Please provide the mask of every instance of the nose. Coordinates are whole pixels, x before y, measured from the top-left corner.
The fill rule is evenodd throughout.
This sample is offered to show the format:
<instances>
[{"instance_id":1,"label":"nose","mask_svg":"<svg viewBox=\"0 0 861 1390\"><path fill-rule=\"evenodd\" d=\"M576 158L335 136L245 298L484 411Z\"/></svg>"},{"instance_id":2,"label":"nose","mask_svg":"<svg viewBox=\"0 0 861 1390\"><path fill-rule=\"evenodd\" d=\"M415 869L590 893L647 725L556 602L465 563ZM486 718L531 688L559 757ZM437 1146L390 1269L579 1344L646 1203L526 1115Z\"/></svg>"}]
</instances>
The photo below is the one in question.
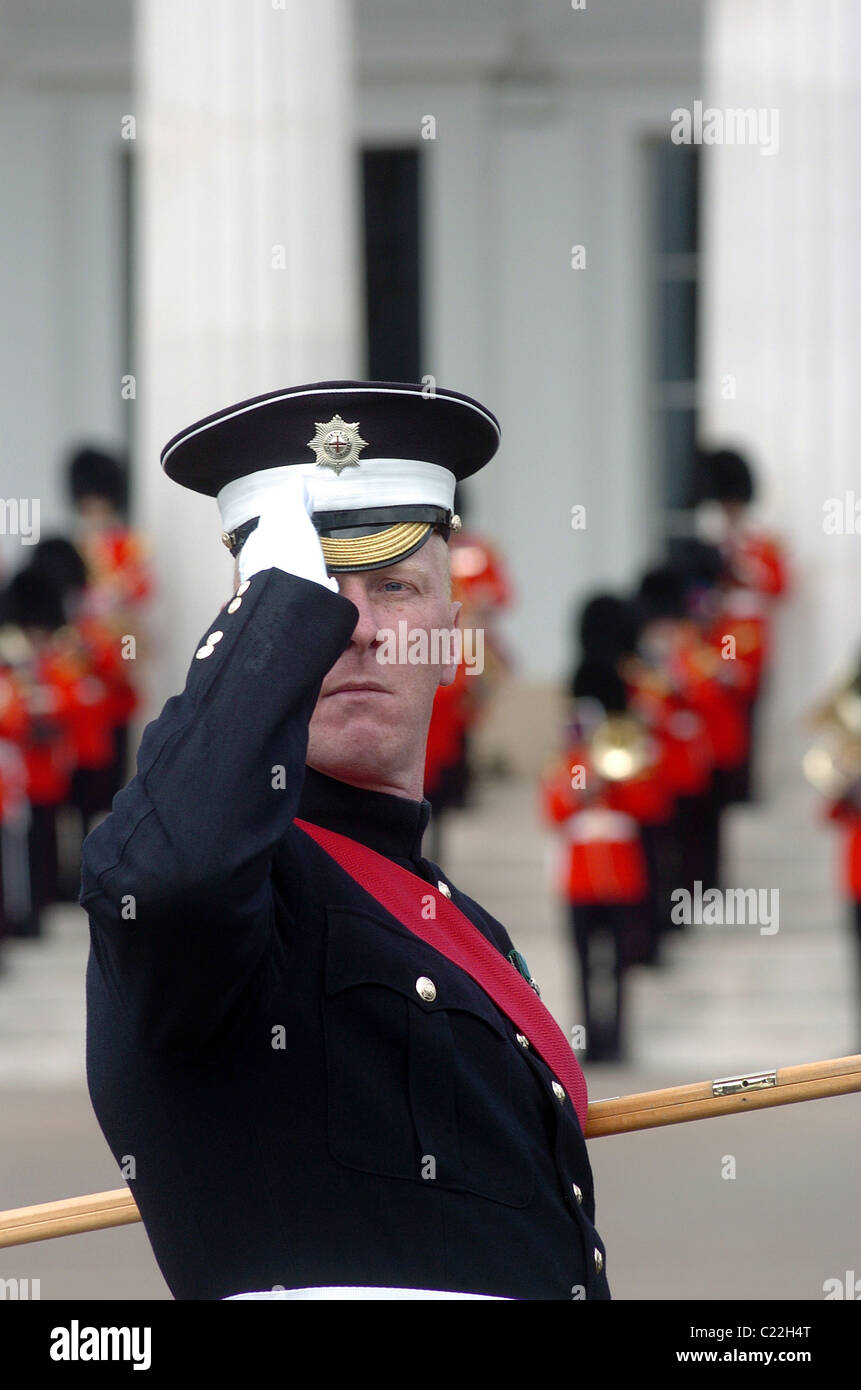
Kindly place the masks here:
<instances>
[{"instance_id":1,"label":"nose","mask_svg":"<svg viewBox=\"0 0 861 1390\"><path fill-rule=\"evenodd\" d=\"M351 645L362 651L372 649L379 645L378 633L380 629L373 600L365 584L362 574L347 572L337 576L340 593L354 603L359 611L359 617L351 638Z\"/></svg>"}]
</instances>

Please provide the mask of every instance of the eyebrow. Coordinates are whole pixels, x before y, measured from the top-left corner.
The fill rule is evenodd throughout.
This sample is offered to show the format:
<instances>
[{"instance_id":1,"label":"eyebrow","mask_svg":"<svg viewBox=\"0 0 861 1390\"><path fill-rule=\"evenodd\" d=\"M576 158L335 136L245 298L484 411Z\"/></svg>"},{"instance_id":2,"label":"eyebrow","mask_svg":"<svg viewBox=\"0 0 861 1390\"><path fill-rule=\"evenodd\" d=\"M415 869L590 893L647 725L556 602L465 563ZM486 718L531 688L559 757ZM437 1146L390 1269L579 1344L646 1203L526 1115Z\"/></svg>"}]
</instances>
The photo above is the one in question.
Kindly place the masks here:
<instances>
[{"instance_id":1,"label":"eyebrow","mask_svg":"<svg viewBox=\"0 0 861 1390\"><path fill-rule=\"evenodd\" d=\"M425 563L417 561L413 563L411 556L386 567L381 567L377 574L398 578L402 576L423 578L431 576L432 568Z\"/></svg>"}]
</instances>

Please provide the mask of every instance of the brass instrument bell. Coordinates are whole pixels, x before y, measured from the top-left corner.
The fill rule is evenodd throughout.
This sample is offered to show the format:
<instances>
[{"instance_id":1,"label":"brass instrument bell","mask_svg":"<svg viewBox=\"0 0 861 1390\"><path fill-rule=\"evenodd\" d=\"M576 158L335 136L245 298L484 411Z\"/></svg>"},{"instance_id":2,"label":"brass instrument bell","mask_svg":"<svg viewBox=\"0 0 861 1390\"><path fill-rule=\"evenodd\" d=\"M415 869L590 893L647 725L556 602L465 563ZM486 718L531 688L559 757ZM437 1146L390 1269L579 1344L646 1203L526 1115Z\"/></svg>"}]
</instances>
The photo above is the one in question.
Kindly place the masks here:
<instances>
[{"instance_id":1,"label":"brass instrument bell","mask_svg":"<svg viewBox=\"0 0 861 1390\"><path fill-rule=\"evenodd\" d=\"M841 799L849 794L855 784L861 781L861 672L855 671L832 696L829 700L815 710L810 720L819 733L803 757L802 766L805 777L818 792L832 800Z\"/></svg>"},{"instance_id":2,"label":"brass instrument bell","mask_svg":"<svg viewBox=\"0 0 861 1390\"><path fill-rule=\"evenodd\" d=\"M651 761L650 740L646 730L640 721L626 714L610 714L594 728L589 740L589 750L594 767L601 777L610 782L625 782L639 775Z\"/></svg>"}]
</instances>

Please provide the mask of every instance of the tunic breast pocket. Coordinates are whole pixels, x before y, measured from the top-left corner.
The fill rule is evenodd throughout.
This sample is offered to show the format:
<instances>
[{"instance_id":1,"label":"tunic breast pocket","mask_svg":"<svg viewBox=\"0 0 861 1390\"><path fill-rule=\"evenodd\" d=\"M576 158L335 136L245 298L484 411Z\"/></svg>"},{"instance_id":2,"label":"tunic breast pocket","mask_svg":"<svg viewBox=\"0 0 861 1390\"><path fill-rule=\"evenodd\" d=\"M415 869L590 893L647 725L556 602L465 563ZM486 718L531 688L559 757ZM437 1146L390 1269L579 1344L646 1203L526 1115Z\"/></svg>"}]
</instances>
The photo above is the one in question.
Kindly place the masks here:
<instances>
[{"instance_id":1,"label":"tunic breast pocket","mask_svg":"<svg viewBox=\"0 0 861 1390\"><path fill-rule=\"evenodd\" d=\"M529 1136L519 1118L518 1089L533 1084L528 1067L509 1039L505 1021L477 984L427 944L403 936L383 919L350 909L331 907L327 911L328 930L324 1016L328 1097L328 1139L331 1156L352 1169L471 1193L515 1207L526 1206L535 1188Z\"/></svg>"}]
</instances>

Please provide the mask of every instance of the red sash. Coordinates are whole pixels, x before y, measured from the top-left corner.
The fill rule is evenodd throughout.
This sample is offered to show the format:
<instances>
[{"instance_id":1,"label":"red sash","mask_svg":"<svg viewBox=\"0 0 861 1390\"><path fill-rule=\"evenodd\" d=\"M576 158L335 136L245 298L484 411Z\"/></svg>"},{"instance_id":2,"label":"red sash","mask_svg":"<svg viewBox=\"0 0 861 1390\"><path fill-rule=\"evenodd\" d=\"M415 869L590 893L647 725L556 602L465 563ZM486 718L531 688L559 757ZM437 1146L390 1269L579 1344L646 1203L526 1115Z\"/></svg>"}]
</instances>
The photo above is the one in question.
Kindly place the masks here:
<instances>
[{"instance_id":1,"label":"red sash","mask_svg":"<svg viewBox=\"0 0 861 1390\"><path fill-rule=\"evenodd\" d=\"M586 1081L575 1055L560 1027L521 974L452 901L430 884L357 841L297 818L294 824L316 841L353 879L407 929L467 973L522 1032L562 1084L574 1106L581 1126L585 1130L588 1102ZM432 894L436 910L436 920L422 916L422 898Z\"/></svg>"}]
</instances>

